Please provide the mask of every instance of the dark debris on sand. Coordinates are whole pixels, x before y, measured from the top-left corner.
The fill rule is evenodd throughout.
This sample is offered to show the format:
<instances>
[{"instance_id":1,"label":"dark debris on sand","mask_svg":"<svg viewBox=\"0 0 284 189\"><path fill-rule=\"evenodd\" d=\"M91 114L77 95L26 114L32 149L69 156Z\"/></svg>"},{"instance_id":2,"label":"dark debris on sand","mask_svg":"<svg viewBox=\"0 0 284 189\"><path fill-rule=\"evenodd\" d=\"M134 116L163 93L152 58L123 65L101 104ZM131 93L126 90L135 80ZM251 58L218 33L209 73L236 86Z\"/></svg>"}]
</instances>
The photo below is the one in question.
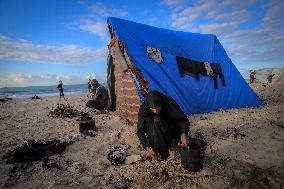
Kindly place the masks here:
<instances>
[{"instance_id":1,"label":"dark debris on sand","mask_svg":"<svg viewBox=\"0 0 284 189\"><path fill-rule=\"evenodd\" d=\"M54 117L67 118L71 118L83 115L86 113L77 110L72 107L69 105L62 104L58 104L56 108L51 110L49 113L50 116Z\"/></svg>"}]
</instances>

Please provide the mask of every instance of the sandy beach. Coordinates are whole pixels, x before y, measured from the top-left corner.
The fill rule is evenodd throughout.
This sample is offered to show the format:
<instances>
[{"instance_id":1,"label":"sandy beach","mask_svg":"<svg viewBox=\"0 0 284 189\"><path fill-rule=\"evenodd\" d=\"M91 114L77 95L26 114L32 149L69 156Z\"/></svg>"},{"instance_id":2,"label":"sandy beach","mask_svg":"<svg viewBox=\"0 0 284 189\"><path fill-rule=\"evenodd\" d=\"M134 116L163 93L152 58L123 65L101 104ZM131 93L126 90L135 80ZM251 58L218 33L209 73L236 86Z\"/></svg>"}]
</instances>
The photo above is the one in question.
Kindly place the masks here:
<instances>
[{"instance_id":1,"label":"sandy beach","mask_svg":"<svg viewBox=\"0 0 284 189\"><path fill-rule=\"evenodd\" d=\"M72 136L79 140L68 146L63 153L50 156L49 161L58 164L60 168L45 169L40 161L33 162L33 168L30 172L20 171L10 174L13 164L7 164L5 159L0 159L0 188L111 188L112 183L121 182L132 188L271 188L284 189L284 84L252 84L251 86L264 102L264 106L260 108L249 108L225 110L211 113L188 116L191 124L190 131L192 137L204 139L207 145L203 170L196 173L189 172L181 167L179 153L173 149L168 160L159 162L146 160L144 152L139 144L136 134L136 126L128 123L120 118L114 113L102 113L86 107L84 101L88 100L87 95L67 96L68 101L74 109L84 112L88 112L95 119L96 127L95 136L84 136L79 134L76 118L58 118L49 116L49 112L57 107L58 97L44 97L40 100L23 99L4 102L0 103L0 147L1 151L0 157L29 139L42 140L65 139ZM120 146L125 149L127 156L126 161L121 165L114 166L107 160L106 155L109 148L114 146Z\"/></svg>"}]
</instances>

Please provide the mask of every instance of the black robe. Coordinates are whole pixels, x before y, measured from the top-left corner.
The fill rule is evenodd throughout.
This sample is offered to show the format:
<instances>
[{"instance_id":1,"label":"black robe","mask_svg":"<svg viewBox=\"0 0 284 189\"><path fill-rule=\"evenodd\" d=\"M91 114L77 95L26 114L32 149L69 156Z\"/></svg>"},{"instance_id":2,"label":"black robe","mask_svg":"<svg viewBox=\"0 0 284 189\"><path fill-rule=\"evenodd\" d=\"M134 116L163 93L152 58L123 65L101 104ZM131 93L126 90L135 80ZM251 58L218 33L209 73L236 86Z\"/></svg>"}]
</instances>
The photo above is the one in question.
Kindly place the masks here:
<instances>
[{"instance_id":1,"label":"black robe","mask_svg":"<svg viewBox=\"0 0 284 189\"><path fill-rule=\"evenodd\" d=\"M96 89L94 90L96 90L95 95L93 98L94 99L89 100L86 104L86 106L92 108L96 109L101 110L107 107L108 101L108 94L107 89L103 86L99 84L98 84Z\"/></svg>"},{"instance_id":2,"label":"black robe","mask_svg":"<svg viewBox=\"0 0 284 189\"><path fill-rule=\"evenodd\" d=\"M144 148L151 147L163 158L165 158L169 155L168 152L168 148L170 145L173 138L179 138L182 133L188 134L189 128L189 122L187 117L182 111L179 106L175 101L175 100L168 96L166 96L161 93L157 91L153 91L149 93L154 92L160 101L161 109L160 113L156 115L150 109L149 100L146 95L145 101L140 107L138 115L137 135L138 135L141 144Z\"/></svg>"}]
</instances>

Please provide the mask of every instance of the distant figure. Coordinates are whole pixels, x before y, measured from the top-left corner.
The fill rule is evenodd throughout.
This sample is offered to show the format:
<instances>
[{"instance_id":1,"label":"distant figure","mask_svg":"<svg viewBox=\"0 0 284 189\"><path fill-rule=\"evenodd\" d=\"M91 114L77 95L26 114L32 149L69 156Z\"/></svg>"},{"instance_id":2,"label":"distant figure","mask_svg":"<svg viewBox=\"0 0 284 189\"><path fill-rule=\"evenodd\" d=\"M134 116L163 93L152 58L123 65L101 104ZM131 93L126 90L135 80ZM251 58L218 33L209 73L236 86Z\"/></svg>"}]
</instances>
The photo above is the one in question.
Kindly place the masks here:
<instances>
[{"instance_id":1,"label":"distant figure","mask_svg":"<svg viewBox=\"0 0 284 189\"><path fill-rule=\"evenodd\" d=\"M267 82L270 83L271 83L273 78L275 74L270 74L267 78Z\"/></svg>"},{"instance_id":2,"label":"distant figure","mask_svg":"<svg viewBox=\"0 0 284 189\"><path fill-rule=\"evenodd\" d=\"M35 94L32 98L33 99L42 99L40 97Z\"/></svg>"},{"instance_id":3,"label":"distant figure","mask_svg":"<svg viewBox=\"0 0 284 189\"><path fill-rule=\"evenodd\" d=\"M92 97L92 100L89 100L86 104L86 106L92 108L100 110L102 110L106 108L108 103L108 93L106 88L100 84L99 83L96 79L92 79L94 80L91 80L91 86L90 93Z\"/></svg>"},{"instance_id":4,"label":"distant figure","mask_svg":"<svg viewBox=\"0 0 284 189\"><path fill-rule=\"evenodd\" d=\"M250 70L250 84L254 83L255 79L255 70Z\"/></svg>"},{"instance_id":5,"label":"distant figure","mask_svg":"<svg viewBox=\"0 0 284 189\"><path fill-rule=\"evenodd\" d=\"M64 99L64 95L63 90L64 90L63 85L63 83L60 79L58 86L57 87L60 93L60 98L63 97Z\"/></svg>"},{"instance_id":6,"label":"distant figure","mask_svg":"<svg viewBox=\"0 0 284 189\"><path fill-rule=\"evenodd\" d=\"M91 86L92 88L91 83L91 79L89 79L88 84L88 92L90 95L91 91Z\"/></svg>"}]
</instances>

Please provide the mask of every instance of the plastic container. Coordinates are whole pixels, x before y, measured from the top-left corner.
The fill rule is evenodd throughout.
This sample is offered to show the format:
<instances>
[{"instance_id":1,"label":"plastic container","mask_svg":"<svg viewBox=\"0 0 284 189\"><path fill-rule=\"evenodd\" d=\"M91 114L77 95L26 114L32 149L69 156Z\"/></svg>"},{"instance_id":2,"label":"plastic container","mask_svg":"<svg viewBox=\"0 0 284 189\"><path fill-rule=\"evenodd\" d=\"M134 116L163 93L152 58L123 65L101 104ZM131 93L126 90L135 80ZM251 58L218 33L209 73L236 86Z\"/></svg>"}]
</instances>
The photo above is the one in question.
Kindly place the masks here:
<instances>
[{"instance_id":1,"label":"plastic container","mask_svg":"<svg viewBox=\"0 0 284 189\"><path fill-rule=\"evenodd\" d=\"M182 167L189 171L195 172L200 171L203 167L205 153L206 145L205 141L195 138L190 138L189 141L189 146L185 148L181 148L180 151L181 159L181 163Z\"/></svg>"},{"instance_id":2,"label":"plastic container","mask_svg":"<svg viewBox=\"0 0 284 189\"><path fill-rule=\"evenodd\" d=\"M93 119L89 119L91 120L78 121L79 132L82 133L83 133L89 130L94 130L96 129L95 122Z\"/></svg>"}]
</instances>

